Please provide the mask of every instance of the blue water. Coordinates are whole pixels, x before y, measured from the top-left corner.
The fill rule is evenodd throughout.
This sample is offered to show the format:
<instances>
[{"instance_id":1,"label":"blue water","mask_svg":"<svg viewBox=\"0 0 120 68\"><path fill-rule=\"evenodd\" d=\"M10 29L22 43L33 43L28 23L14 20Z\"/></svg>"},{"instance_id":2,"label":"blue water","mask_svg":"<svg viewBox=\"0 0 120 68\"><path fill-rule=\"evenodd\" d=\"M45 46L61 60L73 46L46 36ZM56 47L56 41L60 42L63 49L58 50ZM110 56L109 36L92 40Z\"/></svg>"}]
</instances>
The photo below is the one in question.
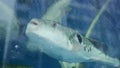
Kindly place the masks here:
<instances>
[{"instance_id":1,"label":"blue water","mask_svg":"<svg viewBox=\"0 0 120 68\"><path fill-rule=\"evenodd\" d=\"M28 39L27 38L25 35L25 31L27 23L33 18L39 18L43 16L47 9L51 4L55 2L55 0L17 0L14 7L15 9L16 15L19 21L20 21L19 26L20 24L20 30L19 37L15 40L11 40L9 48L8 47L7 63L20 64L31 66L32 66L35 68L60 68L58 61L53 58L50 57L43 53L37 52L33 52L26 49L25 45ZM120 7L120 0L111 0L111 1L105 10L95 26L90 37L94 39L98 40L105 43L109 48L108 53L109 56L120 58L120 51L119 53L120 45ZM103 5L105 2L105 0L73 0L73 3L70 5L71 9L67 16L67 22L66 22L62 24L66 26L72 28L79 31L81 34L85 35L87 31L89 26L93 19L96 15L99 10ZM88 63L84 63L86 67L87 68L102 68L103 65L104 67L105 68L115 68L113 67L96 62L90 62ZM2 61L2 58L4 46L4 41L2 40L0 40L0 61ZM18 45L18 46L16 49L15 46ZM10 3L6 1L6 3L7 3L9 4Z\"/></svg>"}]
</instances>

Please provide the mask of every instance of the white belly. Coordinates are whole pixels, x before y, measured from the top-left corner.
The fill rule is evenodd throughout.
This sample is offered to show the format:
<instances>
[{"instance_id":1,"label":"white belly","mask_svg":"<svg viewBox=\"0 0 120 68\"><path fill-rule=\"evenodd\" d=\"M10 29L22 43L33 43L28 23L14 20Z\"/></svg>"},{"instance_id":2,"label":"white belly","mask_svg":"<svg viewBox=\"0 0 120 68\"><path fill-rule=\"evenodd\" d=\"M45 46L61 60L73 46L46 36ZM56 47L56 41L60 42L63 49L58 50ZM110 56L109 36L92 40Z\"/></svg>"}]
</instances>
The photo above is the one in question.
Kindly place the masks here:
<instances>
[{"instance_id":1,"label":"white belly","mask_svg":"<svg viewBox=\"0 0 120 68\"><path fill-rule=\"evenodd\" d=\"M39 31L35 31L36 34L40 37L46 38L48 40L55 44L56 44L57 47L63 48L67 50L72 50L72 46L73 47L70 43L69 39L67 37L64 33L61 32L63 31L58 31L53 29L53 31L46 31L46 29L42 29Z\"/></svg>"}]
</instances>

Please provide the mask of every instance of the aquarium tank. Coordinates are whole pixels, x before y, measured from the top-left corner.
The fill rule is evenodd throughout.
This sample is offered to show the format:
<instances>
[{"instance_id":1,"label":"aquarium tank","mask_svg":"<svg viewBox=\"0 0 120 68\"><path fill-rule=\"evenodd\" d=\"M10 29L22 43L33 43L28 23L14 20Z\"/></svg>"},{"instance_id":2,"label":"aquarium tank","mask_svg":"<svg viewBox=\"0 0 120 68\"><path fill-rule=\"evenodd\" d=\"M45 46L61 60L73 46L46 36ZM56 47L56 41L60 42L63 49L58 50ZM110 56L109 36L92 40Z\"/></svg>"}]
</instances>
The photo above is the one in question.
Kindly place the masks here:
<instances>
[{"instance_id":1,"label":"aquarium tank","mask_svg":"<svg viewBox=\"0 0 120 68\"><path fill-rule=\"evenodd\" d=\"M0 68L120 68L120 18L120 0L0 0Z\"/></svg>"}]
</instances>

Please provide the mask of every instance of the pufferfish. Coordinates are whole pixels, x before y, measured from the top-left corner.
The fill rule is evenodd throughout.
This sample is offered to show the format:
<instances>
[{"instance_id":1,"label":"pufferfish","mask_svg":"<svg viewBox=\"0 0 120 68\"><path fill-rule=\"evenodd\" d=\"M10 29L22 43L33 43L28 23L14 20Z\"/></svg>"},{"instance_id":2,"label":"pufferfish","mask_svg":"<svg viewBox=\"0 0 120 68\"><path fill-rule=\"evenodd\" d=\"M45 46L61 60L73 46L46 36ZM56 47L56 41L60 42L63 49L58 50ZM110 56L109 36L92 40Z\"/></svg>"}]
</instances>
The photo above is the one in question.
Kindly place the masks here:
<instances>
[{"instance_id":1,"label":"pufferfish","mask_svg":"<svg viewBox=\"0 0 120 68\"><path fill-rule=\"evenodd\" d=\"M116 67L120 66L120 62L117 58L113 58L105 54L104 52L97 48L98 45L102 45L97 42L89 39L88 39L80 34L79 32L70 28L66 27L63 26L53 21L46 20L32 19L27 26L26 30L26 34L29 40L28 46L27 47L32 50L34 49L35 50L39 50L44 53L58 60L72 63L79 62L88 62L97 61L102 62L107 64L112 65Z\"/></svg>"},{"instance_id":2,"label":"pufferfish","mask_svg":"<svg viewBox=\"0 0 120 68\"><path fill-rule=\"evenodd\" d=\"M98 61L107 64L112 65L116 67L118 67L120 66L120 62L119 59L111 57L103 52L104 51L100 50L99 45L101 48L101 44L100 43L93 40L87 38L83 36L76 30L74 30L68 27L66 27L60 24L64 21L61 20L66 16L66 10L70 4L72 0L59 0L53 4L47 11L46 14L44 14L42 18L38 19L33 19L29 22L27 26L26 31L25 33L29 40L27 46L28 49L31 50L37 50L42 52L60 61L71 63L87 62Z\"/></svg>"}]
</instances>

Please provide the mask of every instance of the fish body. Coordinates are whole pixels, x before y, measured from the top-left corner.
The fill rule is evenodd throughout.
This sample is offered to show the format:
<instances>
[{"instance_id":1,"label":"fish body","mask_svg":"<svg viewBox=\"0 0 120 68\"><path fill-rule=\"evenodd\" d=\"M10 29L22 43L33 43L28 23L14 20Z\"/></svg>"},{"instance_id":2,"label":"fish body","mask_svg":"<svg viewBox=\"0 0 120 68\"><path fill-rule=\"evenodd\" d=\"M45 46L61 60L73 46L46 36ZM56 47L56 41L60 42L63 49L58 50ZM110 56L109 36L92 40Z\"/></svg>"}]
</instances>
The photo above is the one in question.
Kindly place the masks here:
<instances>
[{"instance_id":1,"label":"fish body","mask_svg":"<svg viewBox=\"0 0 120 68\"><path fill-rule=\"evenodd\" d=\"M101 62L118 67L120 64L119 60L117 58L113 58L107 55L103 52L95 47L95 44L88 39L83 36L77 31L67 27L65 27L53 21L48 20L44 20L32 19L28 25L27 24L26 34L29 39L29 42L27 47L29 48L27 49L34 50L39 50L56 59L59 60L71 63L76 62L88 62L97 61Z\"/></svg>"}]
</instances>

